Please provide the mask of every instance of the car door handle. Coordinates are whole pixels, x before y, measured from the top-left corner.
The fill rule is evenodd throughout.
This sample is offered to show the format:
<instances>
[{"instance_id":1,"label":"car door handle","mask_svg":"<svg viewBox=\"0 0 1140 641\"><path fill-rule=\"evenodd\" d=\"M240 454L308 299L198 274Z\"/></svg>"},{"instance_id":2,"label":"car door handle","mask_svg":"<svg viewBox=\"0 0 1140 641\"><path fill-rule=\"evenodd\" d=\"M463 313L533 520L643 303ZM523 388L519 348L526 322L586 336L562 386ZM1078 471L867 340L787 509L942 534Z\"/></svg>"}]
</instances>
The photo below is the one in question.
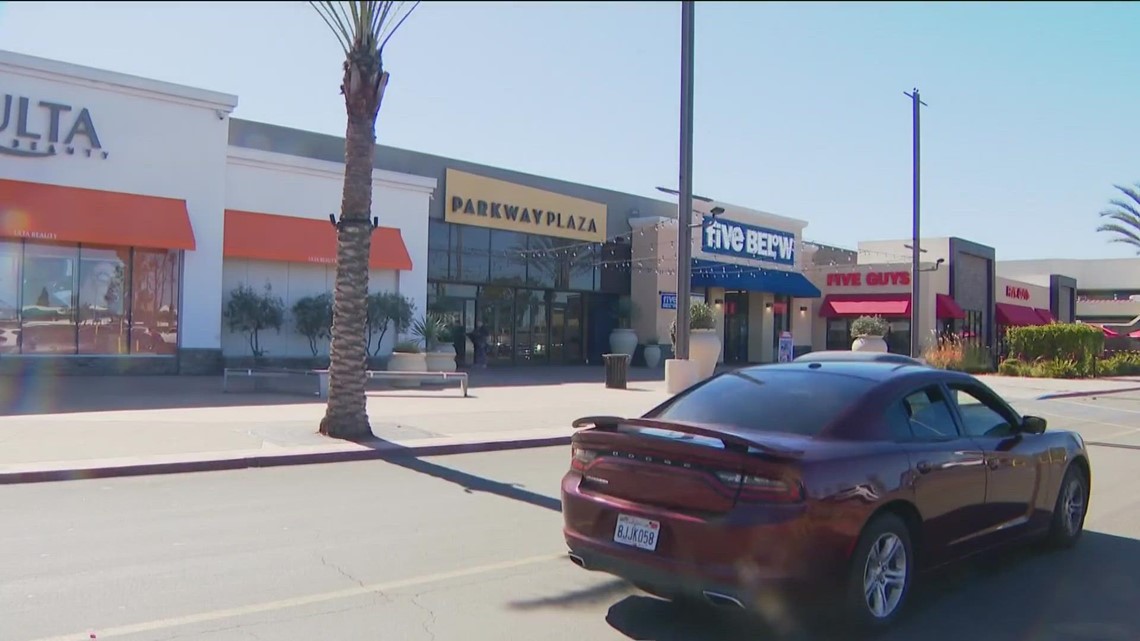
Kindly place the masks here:
<instances>
[{"instance_id":1,"label":"car door handle","mask_svg":"<svg viewBox=\"0 0 1140 641\"><path fill-rule=\"evenodd\" d=\"M1001 460L995 457L987 459L986 463L988 468L992 470L998 469L1001 465Z\"/></svg>"},{"instance_id":2,"label":"car door handle","mask_svg":"<svg viewBox=\"0 0 1140 641\"><path fill-rule=\"evenodd\" d=\"M916 469L919 473L924 474L928 473L934 470L934 465L927 461L921 461L916 464Z\"/></svg>"}]
</instances>

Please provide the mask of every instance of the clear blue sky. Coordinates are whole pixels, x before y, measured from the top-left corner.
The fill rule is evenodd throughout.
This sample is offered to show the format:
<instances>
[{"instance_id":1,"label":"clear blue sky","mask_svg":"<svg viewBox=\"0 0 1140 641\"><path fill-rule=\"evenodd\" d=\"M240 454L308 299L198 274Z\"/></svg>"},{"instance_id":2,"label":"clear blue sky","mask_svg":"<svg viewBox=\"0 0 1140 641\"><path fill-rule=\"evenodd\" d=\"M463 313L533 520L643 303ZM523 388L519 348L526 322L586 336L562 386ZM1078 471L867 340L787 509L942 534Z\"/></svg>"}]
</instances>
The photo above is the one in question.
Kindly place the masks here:
<instances>
[{"instance_id":1,"label":"clear blue sky","mask_svg":"<svg viewBox=\"0 0 1140 641\"><path fill-rule=\"evenodd\" d=\"M810 221L804 238L850 247L858 240L908 237L911 199L910 102L902 93L917 85L929 106L923 113L923 235L954 235L996 246L1000 258L1128 256L1132 252L1093 232L1116 183L1140 182L1140 153L1136 129L1140 97L1140 3L700 3L696 20L695 192L715 199ZM679 88L679 3L424 2L389 45L385 60L392 77L377 129L381 143L655 197L654 186L676 184ZM306 3L109 3L10 2L0 5L0 48L240 95L237 117L343 135L343 104L338 94L341 52L327 27Z\"/></svg>"}]
</instances>

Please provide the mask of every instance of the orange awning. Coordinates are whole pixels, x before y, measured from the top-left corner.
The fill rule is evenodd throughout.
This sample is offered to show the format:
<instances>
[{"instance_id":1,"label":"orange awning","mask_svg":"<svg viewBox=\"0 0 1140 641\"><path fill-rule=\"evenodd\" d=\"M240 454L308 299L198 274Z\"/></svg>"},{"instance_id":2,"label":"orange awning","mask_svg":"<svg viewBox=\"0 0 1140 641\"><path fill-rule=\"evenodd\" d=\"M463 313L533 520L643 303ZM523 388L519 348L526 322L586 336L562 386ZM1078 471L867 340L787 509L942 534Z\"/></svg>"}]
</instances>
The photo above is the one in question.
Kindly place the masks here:
<instances>
[{"instance_id":1,"label":"orange awning","mask_svg":"<svg viewBox=\"0 0 1140 641\"><path fill-rule=\"evenodd\" d=\"M228 257L287 262L301 262L321 264L336 264L337 239L336 230L328 220L314 219L232 210L226 210L224 225L224 256ZM412 270L412 262L399 229L379 226L372 233L369 266L374 269Z\"/></svg>"},{"instance_id":2,"label":"orange awning","mask_svg":"<svg viewBox=\"0 0 1140 641\"><path fill-rule=\"evenodd\" d=\"M196 243L184 200L0 179L0 237L167 249L193 250Z\"/></svg>"}]
</instances>

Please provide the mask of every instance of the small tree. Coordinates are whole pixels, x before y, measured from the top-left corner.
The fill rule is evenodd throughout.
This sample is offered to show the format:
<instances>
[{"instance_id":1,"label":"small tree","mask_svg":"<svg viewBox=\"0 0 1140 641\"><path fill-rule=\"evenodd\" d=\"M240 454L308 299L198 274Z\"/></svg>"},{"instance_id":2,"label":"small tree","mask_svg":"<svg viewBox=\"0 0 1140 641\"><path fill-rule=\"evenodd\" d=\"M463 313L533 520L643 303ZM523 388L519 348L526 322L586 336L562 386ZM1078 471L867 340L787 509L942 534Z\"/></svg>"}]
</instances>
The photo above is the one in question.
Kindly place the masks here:
<instances>
[{"instance_id":1,"label":"small tree","mask_svg":"<svg viewBox=\"0 0 1140 641\"><path fill-rule=\"evenodd\" d=\"M284 320L285 306L281 298L273 295L271 286L267 281L263 294L244 284L231 291L223 315L231 332L246 333L252 355L256 358L261 358L265 353L259 343L259 332L270 328L279 332Z\"/></svg>"},{"instance_id":2,"label":"small tree","mask_svg":"<svg viewBox=\"0 0 1140 641\"><path fill-rule=\"evenodd\" d=\"M310 349L314 358L318 356L318 341L330 338L332 323L332 296L329 292L314 296L307 296L296 301L292 309L295 324L298 332L308 340Z\"/></svg>"},{"instance_id":3,"label":"small tree","mask_svg":"<svg viewBox=\"0 0 1140 641\"><path fill-rule=\"evenodd\" d=\"M372 356L378 356L385 336L390 326L394 326L397 335L405 333L411 325L415 311L415 304L407 298L397 292L378 292L369 295L367 299L367 317L366 321L367 335L367 345L372 346L375 338L375 347L371 350Z\"/></svg>"}]
</instances>

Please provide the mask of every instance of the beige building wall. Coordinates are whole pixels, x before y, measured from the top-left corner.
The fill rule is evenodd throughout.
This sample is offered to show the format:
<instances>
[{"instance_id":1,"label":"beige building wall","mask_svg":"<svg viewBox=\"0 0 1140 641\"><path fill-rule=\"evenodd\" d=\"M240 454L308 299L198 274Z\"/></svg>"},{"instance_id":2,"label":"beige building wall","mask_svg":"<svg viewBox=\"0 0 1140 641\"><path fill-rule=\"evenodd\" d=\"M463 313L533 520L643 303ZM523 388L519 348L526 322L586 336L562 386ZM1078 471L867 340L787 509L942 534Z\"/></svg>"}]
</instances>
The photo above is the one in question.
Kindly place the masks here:
<instances>
[{"instance_id":1,"label":"beige building wall","mask_svg":"<svg viewBox=\"0 0 1140 641\"><path fill-rule=\"evenodd\" d=\"M1049 287L1001 277L995 277L995 303L1009 304L1048 310L1050 306L1050 291Z\"/></svg>"}]
</instances>

